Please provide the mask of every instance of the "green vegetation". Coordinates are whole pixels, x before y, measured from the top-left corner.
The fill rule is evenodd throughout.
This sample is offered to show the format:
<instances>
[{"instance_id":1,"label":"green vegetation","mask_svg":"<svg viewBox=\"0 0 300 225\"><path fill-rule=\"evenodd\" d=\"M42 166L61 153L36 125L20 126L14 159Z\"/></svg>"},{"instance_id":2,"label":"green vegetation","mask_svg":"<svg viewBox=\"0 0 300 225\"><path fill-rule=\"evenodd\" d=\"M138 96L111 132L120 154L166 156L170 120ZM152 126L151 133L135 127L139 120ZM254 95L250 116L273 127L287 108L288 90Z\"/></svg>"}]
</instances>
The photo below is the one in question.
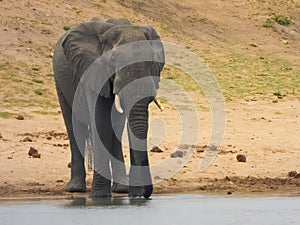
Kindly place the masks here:
<instances>
[{"instance_id":1,"label":"green vegetation","mask_svg":"<svg viewBox=\"0 0 300 225\"><path fill-rule=\"evenodd\" d=\"M277 91L273 93L274 96L281 97L282 95L280 91L281 90L277 90Z\"/></svg>"},{"instance_id":2,"label":"green vegetation","mask_svg":"<svg viewBox=\"0 0 300 225\"><path fill-rule=\"evenodd\" d=\"M270 19L267 19L263 25L263 27L268 28L275 26L274 25L274 20Z\"/></svg>"},{"instance_id":3,"label":"green vegetation","mask_svg":"<svg viewBox=\"0 0 300 225\"><path fill-rule=\"evenodd\" d=\"M207 21L207 19L202 17L200 17L196 15L189 15L186 20L187 22L192 23L203 22Z\"/></svg>"},{"instance_id":4,"label":"green vegetation","mask_svg":"<svg viewBox=\"0 0 300 225\"><path fill-rule=\"evenodd\" d=\"M289 26L291 23L291 19L286 16L282 15L276 15L275 14L274 19L278 24L285 26Z\"/></svg>"},{"instance_id":5,"label":"green vegetation","mask_svg":"<svg viewBox=\"0 0 300 225\"><path fill-rule=\"evenodd\" d=\"M288 61L281 58L262 56L251 56L236 53L231 55L230 59L226 62L222 61L216 61L211 66L216 76L222 90L227 100L243 98L247 96L256 95L267 97L273 96L275 90L281 90L277 94L285 95L287 94L291 95L298 94L294 91L300 89L300 67L296 66L297 62Z\"/></svg>"},{"instance_id":6,"label":"green vegetation","mask_svg":"<svg viewBox=\"0 0 300 225\"><path fill-rule=\"evenodd\" d=\"M34 83L43 84L44 82L44 81L37 79L33 78L32 80Z\"/></svg>"},{"instance_id":7,"label":"green vegetation","mask_svg":"<svg viewBox=\"0 0 300 225\"><path fill-rule=\"evenodd\" d=\"M273 18L268 18L263 25L263 27L269 28L274 26L275 22L281 25L285 26L289 26L292 22L290 18L286 16L282 15L277 15L275 14Z\"/></svg>"},{"instance_id":8,"label":"green vegetation","mask_svg":"<svg viewBox=\"0 0 300 225\"><path fill-rule=\"evenodd\" d=\"M41 34L46 35L50 35L51 33L52 32L48 29L45 29L45 28L41 30Z\"/></svg>"},{"instance_id":9,"label":"green vegetation","mask_svg":"<svg viewBox=\"0 0 300 225\"><path fill-rule=\"evenodd\" d=\"M186 74L179 69L175 67L168 65L167 64L164 68L162 75L163 78L167 79L172 80L187 92L195 91L199 90L199 86Z\"/></svg>"},{"instance_id":10,"label":"green vegetation","mask_svg":"<svg viewBox=\"0 0 300 225\"><path fill-rule=\"evenodd\" d=\"M50 111L44 111L40 110L36 110L31 112L36 114L43 115L56 115L59 113L55 112L57 113Z\"/></svg>"},{"instance_id":11,"label":"green vegetation","mask_svg":"<svg viewBox=\"0 0 300 225\"><path fill-rule=\"evenodd\" d=\"M66 31L70 30L71 28L69 26L65 26L62 28Z\"/></svg>"},{"instance_id":12,"label":"green vegetation","mask_svg":"<svg viewBox=\"0 0 300 225\"><path fill-rule=\"evenodd\" d=\"M6 119L11 118L15 116L15 114L8 112L0 112L0 118Z\"/></svg>"},{"instance_id":13,"label":"green vegetation","mask_svg":"<svg viewBox=\"0 0 300 225\"><path fill-rule=\"evenodd\" d=\"M35 89L34 92L36 95L44 95L47 90L48 89Z\"/></svg>"}]
</instances>

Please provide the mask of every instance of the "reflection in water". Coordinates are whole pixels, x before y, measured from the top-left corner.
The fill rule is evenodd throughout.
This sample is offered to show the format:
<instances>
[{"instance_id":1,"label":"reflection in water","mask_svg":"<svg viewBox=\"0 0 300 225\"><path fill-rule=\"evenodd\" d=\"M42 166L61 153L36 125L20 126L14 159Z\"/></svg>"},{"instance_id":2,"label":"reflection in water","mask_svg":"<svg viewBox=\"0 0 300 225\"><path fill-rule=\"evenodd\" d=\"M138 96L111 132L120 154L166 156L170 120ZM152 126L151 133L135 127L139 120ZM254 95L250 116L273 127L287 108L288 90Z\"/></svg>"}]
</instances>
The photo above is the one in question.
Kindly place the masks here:
<instances>
[{"instance_id":1,"label":"reflection in water","mask_svg":"<svg viewBox=\"0 0 300 225\"><path fill-rule=\"evenodd\" d=\"M64 200L20 201L19 203L15 202L8 205L0 203L0 225L52 225L56 224L71 225L99 225L103 224L118 225L122 224L139 225L142 223L144 225L160 225L165 224L176 225L189 224L187 225L210 224L222 225L259 224L269 225L278 224L283 225L300 224L300 197L286 198L282 197L266 198L245 198L222 196L180 195L173 195L169 196L152 196L153 200L143 199L131 199L127 197L101 198L96 199L86 198L80 198Z\"/></svg>"},{"instance_id":2,"label":"reflection in water","mask_svg":"<svg viewBox=\"0 0 300 225\"><path fill-rule=\"evenodd\" d=\"M152 199L138 198L117 197L112 197L114 198L76 198L71 200L66 206L67 207L105 207L109 207L113 208L118 207L118 208L127 206L131 206L144 207L150 204L151 200Z\"/></svg>"}]
</instances>

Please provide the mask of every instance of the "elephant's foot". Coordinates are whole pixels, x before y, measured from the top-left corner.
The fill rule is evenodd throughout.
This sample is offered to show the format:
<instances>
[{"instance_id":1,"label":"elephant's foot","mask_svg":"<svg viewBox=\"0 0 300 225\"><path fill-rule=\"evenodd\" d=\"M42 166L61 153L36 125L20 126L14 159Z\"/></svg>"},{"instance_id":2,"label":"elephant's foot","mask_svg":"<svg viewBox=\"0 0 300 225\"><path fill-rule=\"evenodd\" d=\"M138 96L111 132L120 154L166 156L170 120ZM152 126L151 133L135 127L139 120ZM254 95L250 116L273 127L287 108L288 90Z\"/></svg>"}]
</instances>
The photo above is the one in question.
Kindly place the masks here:
<instances>
[{"instance_id":1,"label":"elephant's foot","mask_svg":"<svg viewBox=\"0 0 300 225\"><path fill-rule=\"evenodd\" d=\"M112 192L117 193L129 193L129 186L127 185L117 183L113 182L112 191Z\"/></svg>"},{"instance_id":2,"label":"elephant's foot","mask_svg":"<svg viewBox=\"0 0 300 225\"><path fill-rule=\"evenodd\" d=\"M145 186L130 186L129 189L129 197L131 198L142 197L149 198L151 195L153 190L153 186L151 185L147 185Z\"/></svg>"},{"instance_id":3,"label":"elephant's foot","mask_svg":"<svg viewBox=\"0 0 300 225\"><path fill-rule=\"evenodd\" d=\"M111 180L107 179L99 174L95 171L94 174L93 181L92 190L90 194L90 197L93 198L100 198L111 197Z\"/></svg>"},{"instance_id":4,"label":"elephant's foot","mask_svg":"<svg viewBox=\"0 0 300 225\"><path fill-rule=\"evenodd\" d=\"M110 189L109 191L107 190L92 190L90 194L90 197L93 198L103 198L112 197Z\"/></svg>"},{"instance_id":5,"label":"elephant's foot","mask_svg":"<svg viewBox=\"0 0 300 225\"><path fill-rule=\"evenodd\" d=\"M72 179L68 182L66 186L65 191L70 192L86 192L86 183L84 179L76 179L74 178Z\"/></svg>"}]
</instances>

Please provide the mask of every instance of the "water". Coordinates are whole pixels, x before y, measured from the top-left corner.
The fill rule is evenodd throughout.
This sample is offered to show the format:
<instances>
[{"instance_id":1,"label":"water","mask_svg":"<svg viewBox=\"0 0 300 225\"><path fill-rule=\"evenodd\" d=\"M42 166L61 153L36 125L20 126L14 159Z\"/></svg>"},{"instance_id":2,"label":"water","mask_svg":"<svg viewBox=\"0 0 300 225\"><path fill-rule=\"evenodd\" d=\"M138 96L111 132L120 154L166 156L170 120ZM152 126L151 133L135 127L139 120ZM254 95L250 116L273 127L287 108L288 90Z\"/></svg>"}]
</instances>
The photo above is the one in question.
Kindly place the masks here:
<instances>
[{"instance_id":1,"label":"water","mask_svg":"<svg viewBox=\"0 0 300 225\"><path fill-rule=\"evenodd\" d=\"M67 225L87 225L116 224L145 225L149 224L154 225L165 225L220 224L228 224L232 225L237 224L256 224L254 225L267 224L300 224L300 197L249 198L214 196L191 195L173 195L169 196L153 196L151 200L139 199L118 198L93 200L86 198L67 200L58 199L54 200L24 201L0 201L0 225Z\"/></svg>"}]
</instances>

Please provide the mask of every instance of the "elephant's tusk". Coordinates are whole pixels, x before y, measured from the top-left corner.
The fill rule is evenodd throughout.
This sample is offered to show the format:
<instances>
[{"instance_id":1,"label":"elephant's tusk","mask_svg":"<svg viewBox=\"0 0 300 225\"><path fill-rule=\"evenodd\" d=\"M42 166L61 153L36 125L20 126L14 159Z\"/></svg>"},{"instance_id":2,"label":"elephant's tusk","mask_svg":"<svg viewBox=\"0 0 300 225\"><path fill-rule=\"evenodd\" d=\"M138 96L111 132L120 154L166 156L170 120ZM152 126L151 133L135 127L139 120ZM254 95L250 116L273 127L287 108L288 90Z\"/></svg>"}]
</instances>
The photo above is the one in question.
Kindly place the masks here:
<instances>
[{"instance_id":1,"label":"elephant's tusk","mask_svg":"<svg viewBox=\"0 0 300 225\"><path fill-rule=\"evenodd\" d=\"M121 106L120 100L120 96L116 94L115 97L115 107L118 112L122 114L124 112Z\"/></svg>"},{"instance_id":2,"label":"elephant's tusk","mask_svg":"<svg viewBox=\"0 0 300 225\"><path fill-rule=\"evenodd\" d=\"M164 110L164 108L161 103L158 99L157 95L154 99L154 101L158 108L162 111Z\"/></svg>"}]
</instances>

